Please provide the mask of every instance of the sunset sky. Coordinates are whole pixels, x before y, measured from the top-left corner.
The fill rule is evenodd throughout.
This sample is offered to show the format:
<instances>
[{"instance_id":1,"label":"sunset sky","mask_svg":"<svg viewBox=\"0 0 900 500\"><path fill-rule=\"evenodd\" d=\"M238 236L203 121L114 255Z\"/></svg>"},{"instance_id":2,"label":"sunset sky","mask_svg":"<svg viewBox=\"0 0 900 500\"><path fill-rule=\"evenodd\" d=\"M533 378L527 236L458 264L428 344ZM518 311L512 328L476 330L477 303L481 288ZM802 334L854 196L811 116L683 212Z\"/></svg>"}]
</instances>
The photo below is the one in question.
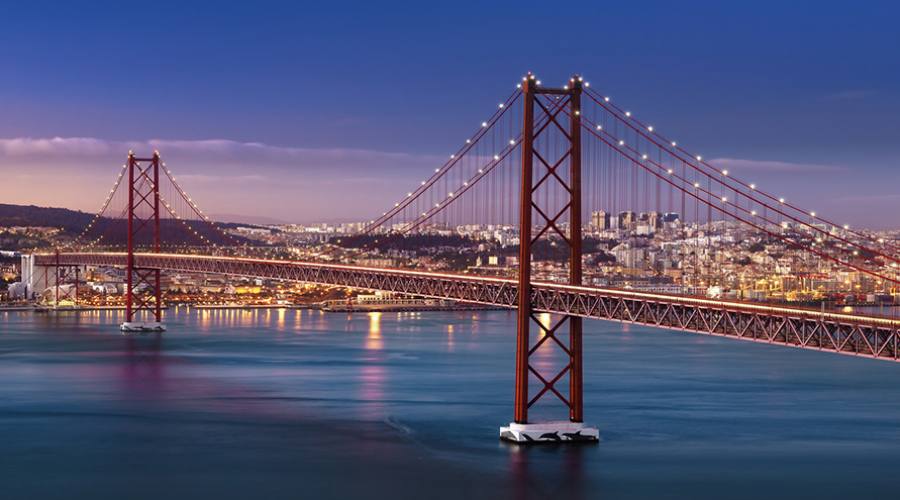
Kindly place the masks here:
<instances>
[{"instance_id":1,"label":"sunset sky","mask_svg":"<svg viewBox=\"0 0 900 500\"><path fill-rule=\"evenodd\" d=\"M366 219L382 212L459 146L530 69L548 83L563 83L574 71L585 75L599 89L690 149L801 204L848 223L875 227L900 226L900 38L896 27L900 6L892 2L690 2L439 2L315 2L162 2L94 2L87 8L63 2L18 2L4 4L0 34L0 202L96 210L111 186L129 148L141 153L159 149L186 189L211 214L262 216L292 222Z\"/></svg>"}]
</instances>

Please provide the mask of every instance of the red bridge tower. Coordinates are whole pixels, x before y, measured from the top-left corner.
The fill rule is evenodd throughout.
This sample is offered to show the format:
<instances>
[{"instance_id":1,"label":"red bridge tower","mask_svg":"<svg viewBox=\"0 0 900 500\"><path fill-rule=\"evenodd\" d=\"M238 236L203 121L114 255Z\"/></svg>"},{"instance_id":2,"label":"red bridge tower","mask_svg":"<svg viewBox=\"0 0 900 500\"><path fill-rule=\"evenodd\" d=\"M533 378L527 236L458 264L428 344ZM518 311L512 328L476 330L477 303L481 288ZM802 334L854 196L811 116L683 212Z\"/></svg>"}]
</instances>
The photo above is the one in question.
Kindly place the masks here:
<instances>
[{"instance_id":1,"label":"red bridge tower","mask_svg":"<svg viewBox=\"0 0 900 500\"><path fill-rule=\"evenodd\" d=\"M514 411L514 421L508 426L501 428L501 438L516 442L565 441L598 441L598 430L583 424L582 339L582 318L573 316L536 316L531 281L531 263L534 244L544 235L555 234L569 249L569 284L582 285L581 97L584 80L576 74L564 88L543 88L533 74L528 73L522 84L524 111L521 174L517 332ZM529 409L542 399L553 395L568 409L568 420L533 423L529 421ZM547 363L534 362L537 350L548 342L555 344L562 356L561 366L549 367ZM552 186L564 194L562 201L541 194ZM531 380L538 382L539 389L532 394L528 389ZM535 324L540 337L533 343L530 334ZM560 390L556 385L568 378L568 390ZM536 110L541 120L535 120Z\"/></svg>"},{"instance_id":2,"label":"red bridge tower","mask_svg":"<svg viewBox=\"0 0 900 500\"><path fill-rule=\"evenodd\" d=\"M160 157L158 151L150 158L136 158L133 152L129 152L127 168L128 172L126 299L126 321L120 326L123 332L164 331L165 327L161 320L161 300L160 269L139 268L135 259L135 247L143 243L148 244L152 252L160 253L160 210L159 177ZM148 232L152 232L152 239L145 236Z\"/></svg>"}]
</instances>

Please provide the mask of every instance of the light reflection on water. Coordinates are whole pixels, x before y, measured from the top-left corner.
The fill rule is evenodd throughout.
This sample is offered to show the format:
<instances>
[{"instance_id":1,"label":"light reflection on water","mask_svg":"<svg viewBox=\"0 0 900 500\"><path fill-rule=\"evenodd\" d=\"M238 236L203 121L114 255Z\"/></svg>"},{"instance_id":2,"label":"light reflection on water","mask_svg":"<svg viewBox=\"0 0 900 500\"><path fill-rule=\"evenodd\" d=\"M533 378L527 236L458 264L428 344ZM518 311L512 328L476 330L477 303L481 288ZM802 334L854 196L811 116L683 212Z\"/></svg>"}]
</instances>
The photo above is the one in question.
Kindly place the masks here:
<instances>
[{"instance_id":1,"label":"light reflection on water","mask_svg":"<svg viewBox=\"0 0 900 500\"><path fill-rule=\"evenodd\" d=\"M367 315L369 319L368 335L366 341L366 348L370 350L380 350L383 348L383 344L381 336L381 320L382 312L369 312Z\"/></svg>"},{"instance_id":2,"label":"light reflection on water","mask_svg":"<svg viewBox=\"0 0 900 500\"><path fill-rule=\"evenodd\" d=\"M446 344L448 351L452 352L455 346L454 337L454 324L446 324L447 339Z\"/></svg>"},{"instance_id":3,"label":"light reflection on water","mask_svg":"<svg viewBox=\"0 0 900 500\"><path fill-rule=\"evenodd\" d=\"M460 498L759 498L765 496L852 497L861 483L872 498L893 496L892 465L900 456L900 365L594 321L585 321L585 399L587 420L602 429L600 446L522 448L497 442L497 427L511 419L515 316L508 312L330 314L307 310L213 310L179 307L167 312L168 333L125 338L116 331L121 311L34 315L0 312L0 474L5 498L83 497L88 498L196 498L197 484L204 484L204 496L219 498ZM555 363L558 349L549 339L538 352ZM549 327L555 318L539 314L538 320Z\"/></svg>"}]
</instances>

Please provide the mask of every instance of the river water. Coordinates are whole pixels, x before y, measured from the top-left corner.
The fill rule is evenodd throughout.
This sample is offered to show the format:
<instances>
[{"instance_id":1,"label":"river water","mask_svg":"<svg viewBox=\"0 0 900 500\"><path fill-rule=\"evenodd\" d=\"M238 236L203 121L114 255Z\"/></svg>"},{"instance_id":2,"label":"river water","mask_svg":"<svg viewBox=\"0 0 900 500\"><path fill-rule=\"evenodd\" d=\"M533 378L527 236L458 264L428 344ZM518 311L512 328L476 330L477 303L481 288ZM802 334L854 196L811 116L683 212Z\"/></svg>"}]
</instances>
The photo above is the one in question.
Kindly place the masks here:
<instances>
[{"instance_id":1,"label":"river water","mask_svg":"<svg viewBox=\"0 0 900 500\"><path fill-rule=\"evenodd\" d=\"M900 462L900 364L595 321L585 321L585 420L601 429L600 445L519 447L498 442L498 427L511 419L515 318L509 311L343 314L291 310L209 311L182 308L169 311L167 334L127 338L116 332L121 312L42 314L0 312L0 498L180 499L185 498L365 498L369 499L526 498L896 498L895 464Z\"/></svg>"}]
</instances>

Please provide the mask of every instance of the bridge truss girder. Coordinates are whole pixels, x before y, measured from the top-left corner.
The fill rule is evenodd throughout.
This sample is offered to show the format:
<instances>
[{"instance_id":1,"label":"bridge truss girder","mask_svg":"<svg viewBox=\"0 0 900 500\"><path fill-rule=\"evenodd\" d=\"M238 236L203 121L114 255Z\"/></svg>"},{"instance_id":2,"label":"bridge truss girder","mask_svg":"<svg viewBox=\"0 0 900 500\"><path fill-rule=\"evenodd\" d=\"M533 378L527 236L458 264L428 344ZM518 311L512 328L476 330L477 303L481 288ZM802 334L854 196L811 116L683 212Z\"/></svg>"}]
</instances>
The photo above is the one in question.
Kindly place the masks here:
<instances>
[{"instance_id":1,"label":"bridge truss girder","mask_svg":"<svg viewBox=\"0 0 900 500\"><path fill-rule=\"evenodd\" d=\"M532 286L531 301L533 311L657 327L764 343L896 361L900 358L900 320L820 311L794 307L717 300L692 297L536 282ZM299 262L205 256L142 253L133 255L137 267L178 272L216 274L262 278L393 292L515 309L518 304L518 286L515 280ZM61 253L58 265L72 265L126 267L126 253ZM56 266L56 255L37 255L35 265Z\"/></svg>"}]
</instances>

